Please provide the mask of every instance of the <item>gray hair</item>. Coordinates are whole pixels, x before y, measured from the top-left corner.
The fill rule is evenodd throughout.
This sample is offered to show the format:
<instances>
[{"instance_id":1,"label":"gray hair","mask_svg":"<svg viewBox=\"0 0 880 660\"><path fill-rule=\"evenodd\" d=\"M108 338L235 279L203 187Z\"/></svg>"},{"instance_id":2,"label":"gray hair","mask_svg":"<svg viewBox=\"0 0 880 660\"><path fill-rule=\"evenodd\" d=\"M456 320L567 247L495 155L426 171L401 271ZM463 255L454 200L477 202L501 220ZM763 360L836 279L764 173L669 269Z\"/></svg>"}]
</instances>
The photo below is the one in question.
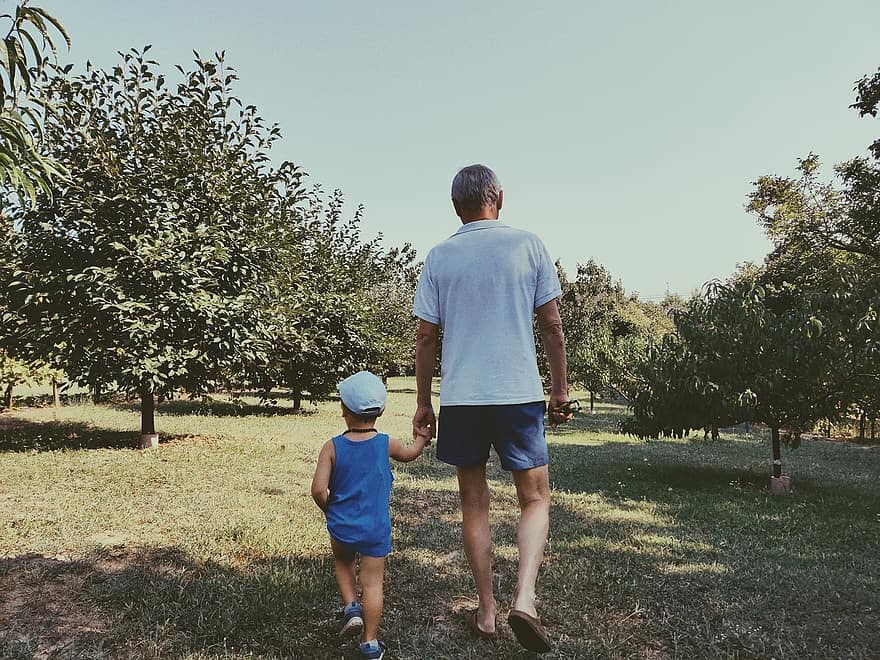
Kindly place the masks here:
<instances>
[{"instance_id":1,"label":"gray hair","mask_svg":"<svg viewBox=\"0 0 880 660\"><path fill-rule=\"evenodd\" d=\"M501 185L495 173L489 168L480 164L475 164L461 169L453 179L451 192L452 200L458 207L469 210L477 209L497 203L501 190Z\"/></svg>"}]
</instances>

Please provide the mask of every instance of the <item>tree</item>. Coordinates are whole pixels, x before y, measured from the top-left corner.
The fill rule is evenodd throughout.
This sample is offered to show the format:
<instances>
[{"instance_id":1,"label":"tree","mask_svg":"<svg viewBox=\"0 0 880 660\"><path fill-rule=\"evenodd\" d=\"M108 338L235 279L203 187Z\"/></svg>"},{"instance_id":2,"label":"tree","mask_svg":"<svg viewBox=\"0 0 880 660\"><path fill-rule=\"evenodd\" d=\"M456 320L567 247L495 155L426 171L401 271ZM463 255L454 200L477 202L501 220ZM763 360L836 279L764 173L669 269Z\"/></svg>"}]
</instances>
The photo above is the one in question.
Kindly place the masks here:
<instances>
[{"instance_id":1,"label":"tree","mask_svg":"<svg viewBox=\"0 0 880 660\"><path fill-rule=\"evenodd\" d=\"M414 350L417 321L412 313L412 305L420 268L415 259L415 251L409 243L400 248L392 248L380 256L376 280L369 284L365 294L367 317L364 321L370 328L372 354L369 360L369 366L382 376L411 375L415 373Z\"/></svg>"},{"instance_id":2,"label":"tree","mask_svg":"<svg viewBox=\"0 0 880 660\"><path fill-rule=\"evenodd\" d=\"M295 410L299 408L305 391L314 400L332 393L339 381L351 372L371 366L384 374L412 363L413 320L409 311L417 274L413 249L409 245L384 251L380 238L365 242L360 237L361 208L348 220L343 219L344 197L338 189L327 198L319 186L311 190L298 208L299 215L294 230L279 239L279 256L272 282L275 293L266 303L265 316L270 317L272 342L266 360L251 366L252 381L265 392L280 384L292 390Z\"/></svg>"},{"instance_id":3,"label":"tree","mask_svg":"<svg viewBox=\"0 0 880 660\"><path fill-rule=\"evenodd\" d=\"M57 54L53 33L60 35L69 48L70 39L63 25L43 8L30 6L29 0L22 0L12 13L0 14L0 25L6 28L2 45L3 55L0 59L0 181L17 193L25 195L32 204L36 201L37 190L49 192L51 179L64 172L57 162L40 152L37 147L41 123L38 112L41 108L48 112L52 112L52 107L39 103L33 93L33 82L42 75L50 61L45 53L48 48L54 60Z\"/></svg>"},{"instance_id":4,"label":"tree","mask_svg":"<svg viewBox=\"0 0 880 660\"><path fill-rule=\"evenodd\" d=\"M856 100L850 107L857 110L861 117L868 115L876 118L880 107L880 67L878 71L871 76L865 76L856 83L854 89L856 93ZM880 159L880 139L877 139L869 148L875 159Z\"/></svg>"},{"instance_id":5,"label":"tree","mask_svg":"<svg viewBox=\"0 0 880 660\"><path fill-rule=\"evenodd\" d=\"M301 171L287 162L276 169L269 168L267 152L280 133L276 126L267 127L252 105L244 107L230 91L236 74L224 65L222 53L207 61L197 55L193 69L179 68L183 81L170 88L155 62L145 58L146 49L123 54L120 64L107 71L91 67L73 79L58 74L46 87L46 101L64 110L46 117L47 156L59 160L71 173L69 181L51 183L52 195L34 208L17 210L19 269L9 287L12 311L4 316L7 346L29 361L46 358L96 395L111 389L140 394L143 435L153 435L155 395L180 388L198 392L215 384L224 368L257 360L268 344L262 302L272 294L266 283L274 261L273 245L300 194Z\"/></svg>"},{"instance_id":6,"label":"tree","mask_svg":"<svg viewBox=\"0 0 880 660\"><path fill-rule=\"evenodd\" d=\"M819 159L813 153L798 162L799 178L764 176L756 181L747 206L774 242L775 249L768 258L762 280L779 287L780 283L795 283L796 297L808 296L822 307L827 321L825 332L835 337L840 348L835 388L840 393L839 414L855 405L860 416L863 436L866 416L876 417L880 398L880 375L876 367L880 353L877 313L880 308L880 143L879 139L869 146L870 157L857 157L835 166L833 180L825 183L819 179ZM880 76L879 72L856 83L856 102L851 106L863 116L876 117L880 94Z\"/></svg>"},{"instance_id":7,"label":"tree","mask_svg":"<svg viewBox=\"0 0 880 660\"><path fill-rule=\"evenodd\" d=\"M765 422L771 429L774 477L781 474L780 441L783 428L793 444L819 420L845 414L854 404L860 407L863 426L867 414L876 415L880 398L880 329L877 324L880 302L880 141L870 146L872 158L857 158L835 167L836 182L823 182L818 177L819 161L813 153L798 162L799 178L764 176L757 181L746 208L756 216L775 246L762 267L744 269L727 283L713 283L675 314L676 333L651 349L649 360L642 365L633 396L634 417L627 424L627 430L643 437L682 434L696 428L710 428L715 435L718 425L747 420ZM875 117L880 97L880 72L857 83L857 110Z\"/></svg>"},{"instance_id":8,"label":"tree","mask_svg":"<svg viewBox=\"0 0 880 660\"><path fill-rule=\"evenodd\" d=\"M797 447L801 433L812 428L816 421L833 414L838 397L834 387L839 347L834 337L824 332L827 321L821 317L822 308L808 297L793 305L776 305L779 294L745 278L727 283L713 282L692 299L685 310L675 315L676 335L656 349L634 398L634 418L626 430L642 437L685 434L700 427L717 437L718 428L749 420L765 423L771 430L774 476L781 476L780 449L783 429L787 430L787 440Z\"/></svg>"},{"instance_id":9,"label":"tree","mask_svg":"<svg viewBox=\"0 0 880 660\"><path fill-rule=\"evenodd\" d=\"M562 291L560 303L560 315L565 329L569 377L572 383L582 387L590 393L590 408L592 413L596 393L606 391L611 384L614 356L613 322L615 309L625 295L620 282L615 283L606 269L591 259L585 264L578 264L575 281L569 281L558 263L557 265Z\"/></svg>"},{"instance_id":10,"label":"tree","mask_svg":"<svg viewBox=\"0 0 880 660\"><path fill-rule=\"evenodd\" d=\"M557 264L562 290L560 313L565 327L569 375L572 382L590 392L590 410L593 411L595 395L600 393L617 392L625 395L627 382L634 377L634 365L643 358L649 338L659 338L672 330L672 325L664 308L639 301L636 296L628 296L620 282L615 282L606 268L591 259L585 264L578 264L575 281L569 281L561 267Z\"/></svg>"}]
</instances>

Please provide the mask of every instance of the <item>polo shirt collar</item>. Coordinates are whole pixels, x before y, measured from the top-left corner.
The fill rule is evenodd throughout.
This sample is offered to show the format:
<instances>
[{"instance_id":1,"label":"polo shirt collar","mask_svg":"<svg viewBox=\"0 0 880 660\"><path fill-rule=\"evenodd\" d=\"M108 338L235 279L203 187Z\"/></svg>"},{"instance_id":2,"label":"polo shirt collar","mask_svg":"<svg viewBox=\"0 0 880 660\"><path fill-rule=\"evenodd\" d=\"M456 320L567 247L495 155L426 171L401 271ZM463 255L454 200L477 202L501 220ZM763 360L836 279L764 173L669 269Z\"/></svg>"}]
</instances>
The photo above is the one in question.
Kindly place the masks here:
<instances>
[{"instance_id":1,"label":"polo shirt collar","mask_svg":"<svg viewBox=\"0 0 880 660\"><path fill-rule=\"evenodd\" d=\"M493 219L482 220L474 221L464 224L456 231L456 235L466 233L466 232L505 226L499 220Z\"/></svg>"}]
</instances>

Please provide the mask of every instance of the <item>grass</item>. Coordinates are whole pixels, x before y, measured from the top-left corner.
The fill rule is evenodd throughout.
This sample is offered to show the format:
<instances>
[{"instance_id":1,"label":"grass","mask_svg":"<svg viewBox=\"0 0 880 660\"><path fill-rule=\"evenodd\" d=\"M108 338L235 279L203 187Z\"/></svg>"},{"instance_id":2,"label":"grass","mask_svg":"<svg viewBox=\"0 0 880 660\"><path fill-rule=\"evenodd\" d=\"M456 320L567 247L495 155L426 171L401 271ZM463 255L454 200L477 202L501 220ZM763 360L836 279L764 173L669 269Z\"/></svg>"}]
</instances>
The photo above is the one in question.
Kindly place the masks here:
<instances>
[{"instance_id":1,"label":"grass","mask_svg":"<svg viewBox=\"0 0 880 660\"><path fill-rule=\"evenodd\" d=\"M354 658L354 646L336 643L333 614L338 599L323 521L307 492L320 444L341 429L337 403L325 402L296 415L284 399L277 411L259 407L253 399L242 406L172 402L162 405L156 422L164 440L157 450L137 451L138 413L127 405L19 409L0 418L0 658ZM764 431L725 433L718 442L695 439L644 443L613 433L624 409L606 404L549 433L553 503L550 541L539 584L541 614L557 643L548 658L871 658L880 653L880 449L811 439L783 455L785 472L792 475L796 493L785 498L768 495L769 441ZM528 658L506 629L497 645L474 638L467 630L464 613L474 606L472 582L459 542L460 524L454 473L428 450L420 461L395 467L393 510L395 549L388 561L383 636L394 658ZM515 579L517 506L511 479L490 461L497 594L502 604L510 600ZM414 405L411 381L392 379L388 411L380 421L383 429L405 438Z\"/></svg>"}]
</instances>

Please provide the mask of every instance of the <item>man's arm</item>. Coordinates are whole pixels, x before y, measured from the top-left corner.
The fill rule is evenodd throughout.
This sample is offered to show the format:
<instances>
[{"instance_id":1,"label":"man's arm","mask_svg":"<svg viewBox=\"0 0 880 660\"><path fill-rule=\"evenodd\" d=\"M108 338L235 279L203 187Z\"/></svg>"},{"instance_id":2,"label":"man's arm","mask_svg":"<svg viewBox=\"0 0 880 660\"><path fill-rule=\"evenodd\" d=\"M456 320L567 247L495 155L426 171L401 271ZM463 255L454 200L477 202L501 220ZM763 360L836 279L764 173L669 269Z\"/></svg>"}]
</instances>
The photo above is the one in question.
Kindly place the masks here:
<instances>
[{"instance_id":1,"label":"man's arm","mask_svg":"<svg viewBox=\"0 0 880 660\"><path fill-rule=\"evenodd\" d=\"M417 392L417 409L413 419L413 430L414 434L430 439L436 436L436 419L431 400L432 386L432 380L435 366L437 346L439 337L439 326L421 319L420 318L417 332L415 361Z\"/></svg>"},{"instance_id":2,"label":"man's arm","mask_svg":"<svg viewBox=\"0 0 880 660\"><path fill-rule=\"evenodd\" d=\"M567 364L564 333L556 299L554 299L541 306L536 310L539 329L541 338L548 361L551 375L551 390L548 415L551 425L557 424L570 420L572 415L561 410L568 401Z\"/></svg>"}]
</instances>

